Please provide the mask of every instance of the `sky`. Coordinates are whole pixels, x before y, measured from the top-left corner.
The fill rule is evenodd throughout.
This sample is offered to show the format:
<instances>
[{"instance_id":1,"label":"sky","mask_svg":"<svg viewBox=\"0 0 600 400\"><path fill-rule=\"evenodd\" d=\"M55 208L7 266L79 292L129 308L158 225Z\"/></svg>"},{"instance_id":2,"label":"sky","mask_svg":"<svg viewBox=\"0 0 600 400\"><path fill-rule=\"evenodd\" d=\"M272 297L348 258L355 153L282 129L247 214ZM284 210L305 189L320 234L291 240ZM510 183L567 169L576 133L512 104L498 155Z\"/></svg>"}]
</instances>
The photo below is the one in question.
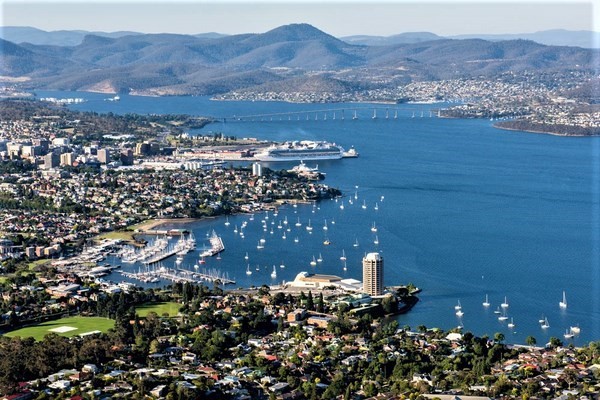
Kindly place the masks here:
<instances>
[{"instance_id":1,"label":"sky","mask_svg":"<svg viewBox=\"0 0 600 400\"><path fill-rule=\"evenodd\" d=\"M446 36L467 34L529 33L548 29L593 30L600 31L600 22L594 26L594 21L600 21L600 0L574 0L548 1L530 0L526 2L511 0L482 0L475 2L465 2L450 0L425 1L411 0L374 0L377 2L349 0L258 1L244 0L181 1L177 2L138 0L121 1L45 0L0 0L1 26L30 26L45 30L130 31L149 33L177 33L188 34L214 32L227 34L250 33L261 33L285 24L296 23L308 23L336 37L355 35L379 35L386 36L406 32L430 32Z\"/></svg>"}]
</instances>

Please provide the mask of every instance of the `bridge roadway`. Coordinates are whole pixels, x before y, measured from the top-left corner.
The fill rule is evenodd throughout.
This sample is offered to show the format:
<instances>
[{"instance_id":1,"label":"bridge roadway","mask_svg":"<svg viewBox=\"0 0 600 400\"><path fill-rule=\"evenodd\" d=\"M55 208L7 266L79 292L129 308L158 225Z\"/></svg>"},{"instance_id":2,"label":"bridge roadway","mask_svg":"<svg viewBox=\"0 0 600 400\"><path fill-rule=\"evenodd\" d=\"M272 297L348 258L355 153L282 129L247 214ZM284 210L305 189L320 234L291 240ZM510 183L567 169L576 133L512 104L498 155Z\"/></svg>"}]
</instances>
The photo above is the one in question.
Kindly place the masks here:
<instances>
[{"instance_id":1,"label":"bridge roadway","mask_svg":"<svg viewBox=\"0 0 600 400\"><path fill-rule=\"evenodd\" d=\"M423 110L416 110L413 108L389 106L382 105L373 107L339 108L331 108L315 110L292 111L273 113L268 113L245 115L234 115L222 117L215 117L215 121L228 122L254 122L277 121L323 120L327 120L386 119L410 118L425 117L439 117L440 108L434 108Z\"/></svg>"}]
</instances>

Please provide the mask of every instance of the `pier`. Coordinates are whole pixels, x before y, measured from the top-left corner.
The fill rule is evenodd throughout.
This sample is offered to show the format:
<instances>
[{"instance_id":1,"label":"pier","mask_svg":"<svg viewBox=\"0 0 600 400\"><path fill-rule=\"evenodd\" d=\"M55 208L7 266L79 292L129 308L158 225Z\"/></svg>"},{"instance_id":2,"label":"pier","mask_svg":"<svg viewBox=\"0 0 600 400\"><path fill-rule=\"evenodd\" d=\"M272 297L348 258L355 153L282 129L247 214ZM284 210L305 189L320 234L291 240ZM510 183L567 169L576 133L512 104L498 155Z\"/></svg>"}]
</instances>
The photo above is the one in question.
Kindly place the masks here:
<instances>
[{"instance_id":1,"label":"pier","mask_svg":"<svg viewBox=\"0 0 600 400\"><path fill-rule=\"evenodd\" d=\"M219 282L224 285L235 284L235 280L230 279L227 273L222 273L215 269L208 270L203 269L202 272L186 270L187 269L174 269L161 266L156 268L148 268L144 271L137 272L130 272L120 271L122 275L131 279L135 279L144 282L156 283L162 280L168 280L174 282L186 282L198 284L208 282Z\"/></svg>"}]
</instances>

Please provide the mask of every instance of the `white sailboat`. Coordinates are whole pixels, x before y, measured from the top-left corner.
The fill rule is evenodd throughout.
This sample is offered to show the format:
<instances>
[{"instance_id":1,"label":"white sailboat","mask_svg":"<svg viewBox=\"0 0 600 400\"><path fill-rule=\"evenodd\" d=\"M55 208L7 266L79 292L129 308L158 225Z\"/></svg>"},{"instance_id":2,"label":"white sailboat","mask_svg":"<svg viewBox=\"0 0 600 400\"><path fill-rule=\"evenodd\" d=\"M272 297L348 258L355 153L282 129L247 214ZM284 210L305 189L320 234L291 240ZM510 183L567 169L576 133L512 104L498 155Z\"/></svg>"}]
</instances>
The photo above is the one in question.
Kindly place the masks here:
<instances>
[{"instance_id":1,"label":"white sailboat","mask_svg":"<svg viewBox=\"0 0 600 400\"><path fill-rule=\"evenodd\" d=\"M455 312L456 316L461 317L464 315L464 312L460 309Z\"/></svg>"},{"instance_id":2,"label":"white sailboat","mask_svg":"<svg viewBox=\"0 0 600 400\"><path fill-rule=\"evenodd\" d=\"M344 206L343 199L339 207L339 208L343 210L344 208Z\"/></svg>"},{"instance_id":3,"label":"white sailboat","mask_svg":"<svg viewBox=\"0 0 600 400\"><path fill-rule=\"evenodd\" d=\"M509 304L508 304L506 296L505 297L503 304L502 302L500 306L503 308L508 308L509 306Z\"/></svg>"},{"instance_id":4,"label":"white sailboat","mask_svg":"<svg viewBox=\"0 0 600 400\"><path fill-rule=\"evenodd\" d=\"M507 318L504 308L502 312L502 313L498 318L499 321L504 321L508 319L508 316Z\"/></svg>"},{"instance_id":5,"label":"white sailboat","mask_svg":"<svg viewBox=\"0 0 600 400\"><path fill-rule=\"evenodd\" d=\"M363 203L361 207L363 208L361 209L366 209L367 207L366 202L367 201L363 200Z\"/></svg>"},{"instance_id":6,"label":"white sailboat","mask_svg":"<svg viewBox=\"0 0 600 400\"><path fill-rule=\"evenodd\" d=\"M345 250L342 250L342 256L340 256L340 260L345 261L346 259Z\"/></svg>"},{"instance_id":7,"label":"white sailboat","mask_svg":"<svg viewBox=\"0 0 600 400\"><path fill-rule=\"evenodd\" d=\"M359 245L358 240L356 237L355 242L353 245L354 247L358 247Z\"/></svg>"},{"instance_id":8,"label":"white sailboat","mask_svg":"<svg viewBox=\"0 0 600 400\"><path fill-rule=\"evenodd\" d=\"M260 240L259 241L257 245L257 249L263 249L264 247L264 246Z\"/></svg>"},{"instance_id":9,"label":"white sailboat","mask_svg":"<svg viewBox=\"0 0 600 400\"><path fill-rule=\"evenodd\" d=\"M509 322L507 326L512 329L516 326L515 325L512 317L511 316L511 321Z\"/></svg>"},{"instance_id":10,"label":"white sailboat","mask_svg":"<svg viewBox=\"0 0 600 400\"><path fill-rule=\"evenodd\" d=\"M308 221L308 225L306 226L306 230L310 232L311 230L312 232L313 227L312 229L310 218Z\"/></svg>"},{"instance_id":11,"label":"white sailboat","mask_svg":"<svg viewBox=\"0 0 600 400\"><path fill-rule=\"evenodd\" d=\"M567 308L567 304L566 295L565 291L563 291L562 301L559 302L559 306L561 309L565 309Z\"/></svg>"},{"instance_id":12,"label":"white sailboat","mask_svg":"<svg viewBox=\"0 0 600 400\"><path fill-rule=\"evenodd\" d=\"M352 118L354 120L358 119L357 112L358 111L354 110L354 114Z\"/></svg>"},{"instance_id":13,"label":"white sailboat","mask_svg":"<svg viewBox=\"0 0 600 400\"><path fill-rule=\"evenodd\" d=\"M371 228L372 233L373 232L377 232L377 228L375 222L373 222L373 224Z\"/></svg>"},{"instance_id":14,"label":"white sailboat","mask_svg":"<svg viewBox=\"0 0 600 400\"><path fill-rule=\"evenodd\" d=\"M275 278L277 277L277 273L275 265L273 267L273 271L271 273L271 278Z\"/></svg>"},{"instance_id":15,"label":"white sailboat","mask_svg":"<svg viewBox=\"0 0 600 400\"><path fill-rule=\"evenodd\" d=\"M323 263L323 259L321 253L319 253L319 257L317 258L317 262L321 263L322 261Z\"/></svg>"},{"instance_id":16,"label":"white sailboat","mask_svg":"<svg viewBox=\"0 0 600 400\"><path fill-rule=\"evenodd\" d=\"M245 260L248 260L249 258L248 252L247 251L244 257Z\"/></svg>"},{"instance_id":17,"label":"white sailboat","mask_svg":"<svg viewBox=\"0 0 600 400\"><path fill-rule=\"evenodd\" d=\"M297 237L295 237L294 240L295 243L298 243L299 242L299 238Z\"/></svg>"},{"instance_id":18,"label":"white sailboat","mask_svg":"<svg viewBox=\"0 0 600 400\"><path fill-rule=\"evenodd\" d=\"M570 326L570 332L576 335L578 335L580 332L580 328L577 324L576 326Z\"/></svg>"},{"instance_id":19,"label":"white sailboat","mask_svg":"<svg viewBox=\"0 0 600 400\"><path fill-rule=\"evenodd\" d=\"M325 219L324 223L323 230L328 230L327 220Z\"/></svg>"},{"instance_id":20,"label":"white sailboat","mask_svg":"<svg viewBox=\"0 0 600 400\"><path fill-rule=\"evenodd\" d=\"M296 227L298 227L302 226L302 222L301 224L300 219L298 216L298 219L296 223L295 224Z\"/></svg>"},{"instance_id":21,"label":"white sailboat","mask_svg":"<svg viewBox=\"0 0 600 400\"><path fill-rule=\"evenodd\" d=\"M310 260L310 265L312 266L316 266L317 262L314 255L313 256L313 257L311 261Z\"/></svg>"},{"instance_id":22,"label":"white sailboat","mask_svg":"<svg viewBox=\"0 0 600 400\"><path fill-rule=\"evenodd\" d=\"M246 274L248 275L252 275L252 271L250 269L249 264L247 265Z\"/></svg>"},{"instance_id":23,"label":"white sailboat","mask_svg":"<svg viewBox=\"0 0 600 400\"><path fill-rule=\"evenodd\" d=\"M486 293L485 301L481 304L485 307L489 307L490 305L488 298L488 296Z\"/></svg>"},{"instance_id":24,"label":"white sailboat","mask_svg":"<svg viewBox=\"0 0 600 400\"><path fill-rule=\"evenodd\" d=\"M378 210L379 209L378 204L379 203L375 203L374 208L374 210Z\"/></svg>"},{"instance_id":25,"label":"white sailboat","mask_svg":"<svg viewBox=\"0 0 600 400\"><path fill-rule=\"evenodd\" d=\"M462 308L460 301L461 300L458 300L457 305L454 306L454 309L457 310L461 310Z\"/></svg>"},{"instance_id":26,"label":"white sailboat","mask_svg":"<svg viewBox=\"0 0 600 400\"><path fill-rule=\"evenodd\" d=\"M344 261L344 265L343 270L346 271L347 271L347 268L346 261Z\"/></svg>"},{"instance_id":27,"label":"white sailboat","mask_svg":"<svg viewBox=\"0 0 600 400\"><path fill-rule=\"evenodd\" d=\"M541 326L542 329L546 329L550 327L549 323L547 318L544 318L544 321L542 325Z\"/></svg>"},{"instance_id":28,"label":"white sailboat","mask_svg":"<svg viewBox=\"0 0 600 400\"><path fill-rule=\"evenodd\" d=\"M565 332L565 334L563 335L565 339L571 339L575 336L572 331L571 331L567 329Z\"/></svg>"},{"instance_id":29,"label":"white sailboat","mask_svg":"<svg viewBox=\"0 0 600 400\"><path fill-rule=\"evenodd\" d=\"M374 244L377 245L379 244L378 236L376 235L374 240Z\"/></svg>"}]
</instances>

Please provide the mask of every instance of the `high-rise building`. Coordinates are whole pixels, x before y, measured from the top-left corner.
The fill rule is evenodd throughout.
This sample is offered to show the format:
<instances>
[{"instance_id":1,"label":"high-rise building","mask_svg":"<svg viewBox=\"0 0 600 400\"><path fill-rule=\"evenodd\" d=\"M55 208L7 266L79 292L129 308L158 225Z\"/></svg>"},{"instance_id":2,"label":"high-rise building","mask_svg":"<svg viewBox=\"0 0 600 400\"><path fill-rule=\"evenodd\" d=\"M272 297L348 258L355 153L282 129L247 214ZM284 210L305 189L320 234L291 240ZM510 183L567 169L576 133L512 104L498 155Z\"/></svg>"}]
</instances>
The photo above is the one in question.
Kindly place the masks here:
<instances>
[{"instance_id":1,"label":"high-rise building","mask_svg":"<svg viewBox=\"0 0 600 400\"><path fill-rule=\"evenodd\" d=\"M106 164L110 162L110 153L109 149L99 149L97 153L97 157L99 162L103 164Z\"/></svg>"},{"instance_id":2,"label":"high-rise building","mask_svg":"<svg viewBox=\"0 0 600 400\"><path fill-rule=\"evenodd\" d=\"M256 162L252 164L252 170L253 176L262 176L262 166L260 163Z\"/></svg>"},{"instance_id":3,"label":"high-rise building","mask_svg":"<svg viewBox=\"0 0 600 400\"><path fill-rule=\"evenodd\" d=\"M73 164L73 153L64 153L60 155L60 165L63 166L72 166Z\"/></svg>"},{"instance_id":4,"label":"high-rise building","mask_svg":"<svg viewBox=\"0 0 600 400\"><path fill-rule=\"evenodd\" d=\"M383 294L383 259L379 253L368 253L363 259L363 292L373 296L378 296Z\"/></svg>"},{"instance_id":5,"label":"high-rise building","mask_svg":"<svg viewBox=\"0 0 600 400\"><path fill-rule=\"evenodd\" d=\"M44 164L43 168L45 169L49 169L58 167L60 164L60 156L53 152L51 152L44 156Z\"/></svg>"}]
</instances>

